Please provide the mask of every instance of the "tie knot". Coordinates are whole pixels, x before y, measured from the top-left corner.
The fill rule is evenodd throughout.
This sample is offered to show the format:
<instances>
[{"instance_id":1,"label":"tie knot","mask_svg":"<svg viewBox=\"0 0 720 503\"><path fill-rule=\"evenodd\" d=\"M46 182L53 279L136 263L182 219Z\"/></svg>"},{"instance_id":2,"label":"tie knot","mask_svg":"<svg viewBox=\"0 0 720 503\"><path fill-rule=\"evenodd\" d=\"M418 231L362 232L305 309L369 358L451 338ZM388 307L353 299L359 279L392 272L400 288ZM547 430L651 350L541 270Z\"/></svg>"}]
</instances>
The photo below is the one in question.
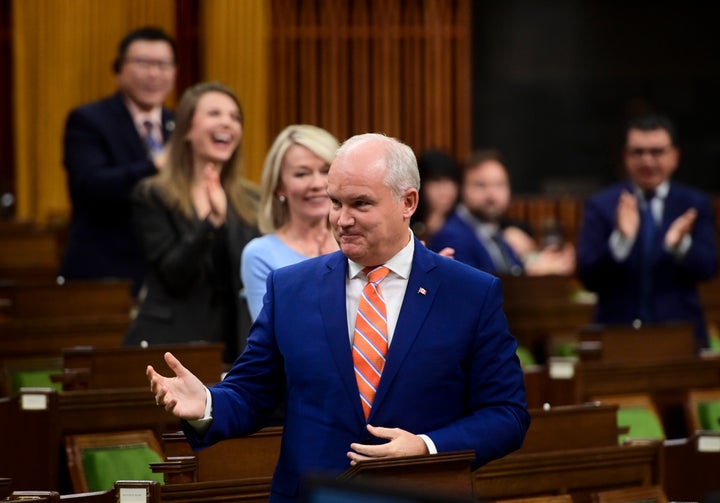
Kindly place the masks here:
<instances>
[{"instance_id":1,"label":"tie knot","mask_svg":"<svg viewBox=\"0 0 720 503\"><path fill-rule=\"evenodd\" d=\"M390 271L387 267L383 266L377 266L373 267L367 267L362 270L367 276L369 284L370 283L376 284L381 282L388 275Z\"/></svg>"},{"instance_id":2,"label":"tie knot","mask_svg":"<svg viewBox=\"0 0 720 503\"><path fill-rule=\"evenodd\" d=\"M649 202L654 198L656 194L654 189L649 189L651 190L644 190L643 193L644 197L646 202Z\"/></svg>"}]
</instances>

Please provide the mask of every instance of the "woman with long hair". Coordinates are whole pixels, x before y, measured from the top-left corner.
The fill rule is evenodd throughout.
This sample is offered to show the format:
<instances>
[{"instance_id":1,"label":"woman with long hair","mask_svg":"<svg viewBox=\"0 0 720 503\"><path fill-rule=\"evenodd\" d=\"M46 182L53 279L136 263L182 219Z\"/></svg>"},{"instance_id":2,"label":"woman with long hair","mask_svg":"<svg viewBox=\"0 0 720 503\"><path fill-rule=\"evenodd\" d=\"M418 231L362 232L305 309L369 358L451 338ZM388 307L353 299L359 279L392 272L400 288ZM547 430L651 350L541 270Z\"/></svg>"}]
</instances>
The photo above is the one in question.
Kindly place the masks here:
<instances>
[{"instance_id":1,"label":"woman with long hair","mask_svg":"<svg viewBox=\"0 0 720 503\"><path fill-rule=\"evenodd\" d=\"M167 158L158 174L139 183L133 191L133 221L150 269L144 284L144 296L138 313L126 334L125 345L165 344L204 341L224 342L225 346L224 360L231 363L237 355L249 328L246 308L240 299L239 258L245 245L256 235L253 200L242 177L241 165L242 157L243 113L239 100L229 88L217 82L205 82L191 87L183 95L177 108L175 129L169 141Z\"/></svg>"}]
</instances>

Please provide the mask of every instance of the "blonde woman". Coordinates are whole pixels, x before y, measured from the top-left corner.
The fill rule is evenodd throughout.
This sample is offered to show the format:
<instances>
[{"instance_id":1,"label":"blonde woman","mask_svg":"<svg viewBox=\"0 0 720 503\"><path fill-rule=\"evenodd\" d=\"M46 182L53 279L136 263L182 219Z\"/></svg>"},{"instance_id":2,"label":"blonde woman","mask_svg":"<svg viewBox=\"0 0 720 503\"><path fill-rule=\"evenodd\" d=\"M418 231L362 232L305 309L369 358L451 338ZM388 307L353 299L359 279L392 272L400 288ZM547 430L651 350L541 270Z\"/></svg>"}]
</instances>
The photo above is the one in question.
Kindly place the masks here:
<instances>
[{"instance_id":1,"label":"blonde woman","mask_svg":"<svg viewBox=\"0 0 720 503\"><path fill-rule=\"evenodd\" d=\"M328 171L339 145L337 139L324 129L311 125L300 124L286 127L276 138L268 153L263 167L258 225L264 236L252 240L243 250L241 261L241 277L251 317L254 321L261 310L267 277L272 270L337 250L338 246L329 230L328 221L330 202L326 193Z\"/></svg>"},{"instance_id":2,"label":"blonde woman","mask_svg":"<svg viewBox=\"0 0 720 503\"><path fill-rule=\"evenodd\" d=\"M242 336L241 317L248 310L239 302L239 257L245 244L258 234L253 224L255 218L250 197L245 193L240 166L242 154L243 116L241 105L233 92L221 83L200 83L187 90L182 97L176 113L176 126L168 145L167 158L158 174L141 182L133 191L133 222L149 266L144 286L146 295L125 339L125 345L184 343L204 340L225 343L225 362L232 362L239 351L238 333Z\"/></svg>"}]
</instances>

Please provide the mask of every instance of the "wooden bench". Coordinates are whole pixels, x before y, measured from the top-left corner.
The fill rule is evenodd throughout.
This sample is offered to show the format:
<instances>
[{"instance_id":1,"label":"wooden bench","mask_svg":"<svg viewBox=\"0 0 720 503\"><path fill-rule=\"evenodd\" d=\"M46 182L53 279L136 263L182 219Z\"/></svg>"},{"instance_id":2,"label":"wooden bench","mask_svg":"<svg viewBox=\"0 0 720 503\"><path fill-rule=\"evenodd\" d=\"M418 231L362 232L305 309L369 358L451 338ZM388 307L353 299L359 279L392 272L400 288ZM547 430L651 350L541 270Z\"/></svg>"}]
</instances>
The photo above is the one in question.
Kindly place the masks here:
<instances>
[{"instance_id":1,"label":"wooden bench","mask_svg":"<svg viewBox=\"0 0 720 503\"><path fill-rule=\"evenodd\" d=\"M708 494L715 493L716 500L720 494L720 432L696 432L688 438L667 440L664 443L664 471L665 477L664 486L665 492L670 501L709 501Z\"/></svg>"},{"instance_id":2,"label":"wooden bench","mask_svg":"<svg viewBox=\"0 0 720 503\"><path fill-rule=\"evenodd\" d=\"M58 490L60 486L61 458L64 435L76 433L103 432L142 429L152 429L159 438L162 434L179 430L181 421L156 405L149 386L141 388L132 388L72 391L59 393L51 389L23 389L18 397L0 399L0 434L5 454L0 459L0 476L12 478L14 490Z\"/></svg>"},{"instance_id":3,"label":"wooden bench","mask_svg":"<svg viewBox=\"0 0 720 503\"><path fill-rule=\"evenodd\" d=\"M61 494L57 491L30 490L20 491L14 491L8 495L8 501L20 503L30 501L54 503L136 503L140 501L147 503L158 503L162 502L160 485L153 481L135 481L126 480L116 482L114 487L109 490L83 493Z\"/></svg>"},{"instance_id":4,"label":"wooden bench","mask_svg":"<svg viewBox=\"0 0 720 503\"><path fill-rule=\"evenodd\" d=\"M591 322L594 305L583 301L578 294L581 289L577 278L562 276L510 276L502 277L504 304L503 308L508 320L511 332L517 339L520 344L529 349L540 363L544 362L549 353L548 346L552 336L567 333L572 334Z\"/></svg>"},{"instance_id":5,"label":"wooden bench","mask_svg":"<svg viewBox=\"0 0 720 503\"><path fill-rule=\"evenodd\" d=\"M617 445L616 406L588 404L570 407L553 407L546 410L531 410L532 420L524 445L517 451L473 471L473 484L475 497L484 501L537 497L543 495L571 494L574 503L590 503L594 492L621 487L651 486L662 482L662 444L658 442L649 442L643 445Z\"/></svg>"},{"instance_id":6,"label":"wooden bench","mask_svg":"<svg viewBox=\"0 0 720 503\"><path fill-rule=\"evenodd\" d=\"M59 268L60 258L60 240L57 232L51 229L40 228L29 222L7 221L0 223L0 240L3 244L0 248L0 279L13 279L54 278Z\"/></svg>"},{"instance_id":7,"label":"wooden bench","mask_svg":"<svg viewBox=\"0 0 720 503\"><path fill-rule=\"evenodd\" d=\"M223 343L192 343L193 344L157 345L146 347L127 347L105 348L84 347L64 348L62 352L62 374L55 379L62 383L63 390L129 388L148 388L148 381L145 373L147 365L152 364L155 369L164 374L172 374L165 363L163 354L171 352L202 381L209 386L220 381L223 370Z\"/></svg>"},{"instance_id":8,"label":"wooden bench","mask_svg":"<svg viewBox=\"0 0 720 503\"><path fill-rule=\"evenodd\" d=\"M160 473L166 473L166 483L173 483L235 479L256 479L265 480L268 484L274 472L280 450L282 427L267 427L250 436L224 440L204 449L197 451L192 450L183 432L166 433L162 437L163 450L168 458L168 463L155 465L155 469Z\"/></svg>"},{"instance_id":9,"label":"wooden bench","mask_svg":"<svg viewBox=\"0 0 720 503\"><path fill-rule=\"evenodd\" d=\"M129 316L133 301L132 300L129 280L93 280L71 281L59 283L54 279L13 281L4 280L0 282L0 313L6 319L39 319L108 314Z\"/></svg>"}]
</instances>

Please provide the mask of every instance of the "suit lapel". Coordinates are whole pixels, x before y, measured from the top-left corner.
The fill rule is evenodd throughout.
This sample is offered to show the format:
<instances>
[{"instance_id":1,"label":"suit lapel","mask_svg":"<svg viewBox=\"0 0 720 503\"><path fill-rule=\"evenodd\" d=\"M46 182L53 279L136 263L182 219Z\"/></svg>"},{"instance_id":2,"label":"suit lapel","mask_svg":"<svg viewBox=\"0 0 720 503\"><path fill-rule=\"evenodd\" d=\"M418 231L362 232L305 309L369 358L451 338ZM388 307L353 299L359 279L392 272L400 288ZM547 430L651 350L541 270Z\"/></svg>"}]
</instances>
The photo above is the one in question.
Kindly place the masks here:
<instances>
[{"instance_id":1,"label":"suit lapel","mask_svg":"<svg viewBox=\"0 0 720 503\"><path fill-rule=\"evenodd\" d=\"M115 118L115 122L117 125L116 134L121 137L123 142L132 153L132 157L136 159L142 159L147 153L145 145L137 130L130 113L126 106L120 93L116 93L113 97L111 103L111 108Z\"/></svg>"},{"instance_id":2,"label":"suit lapel","mask_svg":"<svg viewBox=\"0 0 720 503\"><path fill-rule=\"evenodd\" d=\"M327 256L326 264L327 268L320 282L319 289L320 308L325 327L325 333L340 379L348 394L353 398L352 403L355 403L355 414L364 421L364 416L360 402L359 393L354 372L347 321L346 296L347 258L340 252L336 252Z\"/></svg>"},{"instance_id":3,"label":"suit lapel","mask_svg":"<svg viewBox=\"0 0 720 503\"><path fill-rule=\"evenodd\" d=\"M432 270L436 267L437 255L430 251L416 239L412 266L407 288L382 375L369 420L370 423L376 411L382 407L382 402L391 386L394 379L402 365L422 326L438 291L441 278L439 274L432 274Z\"/></svg>"}]
</instances>

